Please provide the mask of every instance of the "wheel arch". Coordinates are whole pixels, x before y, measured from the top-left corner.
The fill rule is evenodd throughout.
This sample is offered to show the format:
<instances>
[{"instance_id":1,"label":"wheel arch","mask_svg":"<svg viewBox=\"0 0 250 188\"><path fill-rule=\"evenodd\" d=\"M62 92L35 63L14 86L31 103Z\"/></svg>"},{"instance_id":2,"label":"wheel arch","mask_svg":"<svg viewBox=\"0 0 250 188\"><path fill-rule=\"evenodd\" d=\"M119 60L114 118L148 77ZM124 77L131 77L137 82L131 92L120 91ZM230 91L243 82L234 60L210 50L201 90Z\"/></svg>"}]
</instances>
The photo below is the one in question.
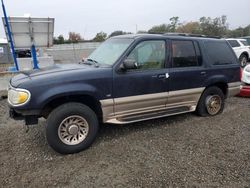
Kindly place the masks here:
<instances>
[{"instance_id":1,"label":"wheel arch","mask_svg":"<svg viewBox=\"0 0 250 188\"><path fill-rule=\"evenodd\" d=\"M248 52L245 51L241 53L240 57L240 59L242 55L245 55L249 61L249 56Z\"/></svg>"},{"instance_id":2,"label":"wheel arch","mask_svg":"<svg viewBox=\"0 0 250 188\"><path fill-rule=\"evenodd\" d=\"M228 84L226 82L220 81L218 82L212 83L207 86L206 89L210 87L217 87L221 89L225 97L226 98L228 94Z\"/></svg>"},{"instance_id":3,"label":"wheel arch","mask_svg":"<svg viewBox=\"0 0 250 188\"><path fill-rule=\"evenodd\" d=\"M227 87L228 87L226 83L224 82L216 82L211 84L206 87L205 88L200 98L195 110L197 115L204 116L213 115L217 115L217 114L222 112L224 108L224 102L227 96ZM220 111L217 112L219 113L213 114L209 113L206 108L207 104L207 98L210 95L214 95L215 93L216 91L216 94L221 93L218 95L221 95L221 102L222 100ZM213 92L210 91L212 90ZM224 98L223 96L224 94ZM208 94L209 92L209 95Z\"/></svg>"},{"instance_id":4,"label":"wheel arch","mask_svg":"<svg viewBox=\"0 0 250 188\"><path fill-rule=\"evenodd\" d=\"M75 102L81 103L86 105L95 112L99 120L101 120L103 115L102 112L102 110L100 102L94 97L90 95L86 94L65 94L67 95L59 96L55 96L51 99L46 102L46 103L42 108L41 112L41 116L42 116L47 119L48 115L56 108L61 105L66 103Z\"/></svg>"},{"instance_id":5,"label":"wheel arch","mask_svg":"<svg viewBox=\"0 0 250 188\"><path fill-rule=\"evenodd\" d=\"M225 96L225 98L227 97L228 93L228 78L226 76L222 75L215 75L206 80L204 86L205 84L205 88L202 94L203 94L206 89L213 86L220 88Z\"/></svg>"}]
</instances>

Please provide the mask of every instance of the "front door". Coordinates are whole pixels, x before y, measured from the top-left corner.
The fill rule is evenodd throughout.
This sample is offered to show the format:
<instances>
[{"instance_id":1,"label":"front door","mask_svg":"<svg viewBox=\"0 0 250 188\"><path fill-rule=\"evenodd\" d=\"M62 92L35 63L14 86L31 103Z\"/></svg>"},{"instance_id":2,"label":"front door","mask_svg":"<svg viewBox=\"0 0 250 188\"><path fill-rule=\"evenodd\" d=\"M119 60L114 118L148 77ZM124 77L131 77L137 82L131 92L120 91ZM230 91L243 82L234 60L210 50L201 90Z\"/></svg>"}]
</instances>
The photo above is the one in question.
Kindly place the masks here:
<instances>
[{"instance_id":1,"label":"front door","mask_svg":"<svg viewBox=\"0 0 250 188\"><path fill-rule=\"evenodd\" d=\"M142 41L137 43L134 47L128 54L125 58L131 60L135 62L136 67L132 69L128 69L123 71L119 71L114 73L114 81L113 88L115 107L114 105L115 116L119 118L120 117L151 112L157 110L164 109L166 104L168 93L169 84L168 77L168 68L166 68L166 60L168 56L168 51L166 47L166 41L162 40L150 40L146 41Z\"/></svg>"}]
</instances>

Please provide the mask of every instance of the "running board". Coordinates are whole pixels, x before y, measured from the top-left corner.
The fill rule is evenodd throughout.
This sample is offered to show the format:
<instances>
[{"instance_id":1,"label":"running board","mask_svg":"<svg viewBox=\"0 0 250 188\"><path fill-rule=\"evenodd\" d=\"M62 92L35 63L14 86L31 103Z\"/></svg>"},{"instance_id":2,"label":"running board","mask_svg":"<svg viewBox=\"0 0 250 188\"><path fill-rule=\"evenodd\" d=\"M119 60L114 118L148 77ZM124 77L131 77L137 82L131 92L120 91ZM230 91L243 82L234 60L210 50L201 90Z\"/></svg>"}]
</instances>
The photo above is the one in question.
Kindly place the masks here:
<instances>
[{"instance_id":1,"label":"running board","mask_svg":"<svg viewBox=\"0 0 250 188\"><path fill-rule=\"evenodd\" d=\"M153 119L170 116L184 113L191 112L195 111L196 107L197 106L193 106L189 107L185 106L186 107L180 107L168 109L156 111L144 113L137 114L124 116L111 119L106 122L106 123L117 124L127 124L141 121Z\"/></svg>"}]
</instances>

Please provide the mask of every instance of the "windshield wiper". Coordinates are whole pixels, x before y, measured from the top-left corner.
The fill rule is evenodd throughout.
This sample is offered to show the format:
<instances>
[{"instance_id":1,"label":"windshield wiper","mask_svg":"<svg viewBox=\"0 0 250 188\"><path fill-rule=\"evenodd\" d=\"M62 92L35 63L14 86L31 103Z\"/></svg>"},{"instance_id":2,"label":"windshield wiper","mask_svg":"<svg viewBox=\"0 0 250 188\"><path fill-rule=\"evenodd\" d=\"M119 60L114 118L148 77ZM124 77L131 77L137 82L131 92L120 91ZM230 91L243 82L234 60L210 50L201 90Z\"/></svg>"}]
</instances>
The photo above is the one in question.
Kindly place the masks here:
<instances>
[{"instance_id":1,"label":"windshield wiper","mask_svg":"<svg viewBox=\"0 0 250 188\"><path fill-rule=\"evenodd\" d=\"M93 65L94 62L95 67L99 67L99 63L95 60L89 58L87 59L86 59L81 63L89 65Z\"/></svg>"}]
</instances>

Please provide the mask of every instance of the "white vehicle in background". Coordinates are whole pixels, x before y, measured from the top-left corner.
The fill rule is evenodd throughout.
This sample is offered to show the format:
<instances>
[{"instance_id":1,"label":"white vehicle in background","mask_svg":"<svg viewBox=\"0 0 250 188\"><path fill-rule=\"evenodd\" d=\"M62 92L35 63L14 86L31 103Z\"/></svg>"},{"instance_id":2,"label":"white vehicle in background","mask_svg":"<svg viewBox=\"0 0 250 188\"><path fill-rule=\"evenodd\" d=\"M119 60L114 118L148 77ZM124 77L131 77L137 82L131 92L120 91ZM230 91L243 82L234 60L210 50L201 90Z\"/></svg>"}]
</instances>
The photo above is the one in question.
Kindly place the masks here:
<instances>
[{"instance_id":1,"label":"white vehicle in background","mask_svg":"<svg viewBox=\"0 0 250 188\"><path fill-rule=\"evenodd\" d=\"M243 39L246 39L248 43L249 47L250 45L250 36L246 36L242 37L239 38Z\"/></svg>"},{"instance_id":2,"label":"white vehicle in background","mask_svg":"<svg viewBox=\"0 0 250 188\"><path fill-rule=\"evenodd\" d=\"M245 67L246 66L248 61L249 61L250 53L250 47L247 41L248 40L243 39L229 38L230 39L226 39L232 47L236 55L240 61L240 65L243 67Z\"/></svg>"},{"instance_id":3,"label":"white vehicle in background","mask_svg":"<svg viewBox=\"0 0 250 188\"><path fill-rule=\"evenodd\" d=\"M250 85L250 65L248 65L243 69L242 76L242 82L246 84Z\"/></svg>"},{"instance_id":4,"label":"white vehicle in background","mask_svg":"<svg viewBox=\"0 0 250 188\"><path fill-rule=\"evenodd\" d=\"M249 64L244 67L246 68L242 68L241 71L241 79L242 83L241 87L240 92L238 95L238 96L245 97L250 97L250 64Z\"/></svg>"}]
</instances>

